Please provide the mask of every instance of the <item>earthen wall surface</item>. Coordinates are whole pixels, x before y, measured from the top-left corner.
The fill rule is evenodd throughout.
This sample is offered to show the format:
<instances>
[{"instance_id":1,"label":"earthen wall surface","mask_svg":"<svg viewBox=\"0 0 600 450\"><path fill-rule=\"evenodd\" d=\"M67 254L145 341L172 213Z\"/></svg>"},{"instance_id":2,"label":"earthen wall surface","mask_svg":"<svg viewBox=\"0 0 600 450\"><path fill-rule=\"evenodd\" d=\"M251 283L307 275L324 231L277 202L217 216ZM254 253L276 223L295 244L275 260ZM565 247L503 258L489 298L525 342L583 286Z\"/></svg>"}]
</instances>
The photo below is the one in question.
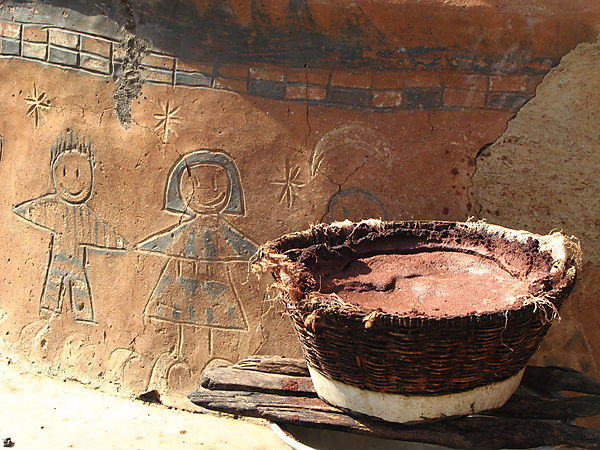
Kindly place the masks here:
<instances>
[{"instance_id":1,"label":"earthen wall surface","mask_svg":"<svg viewBox=\"0 0 600 450\"><path fill-rule=\"evenodd\" d=\"M313 223L362 218L462 220L477 215L497 223L543 233L559 227L582 238L585 254L584 278L540 358L550 363L567 364L598 377L600 350L594 301L598 296L597 246L598 210L597 158L598 44L577 44L597 39L600 7L595 1L579 1L566 13L557 2L392 2L254 2L234 0L226 2L162 2L109 2L101 8L88 2L57 1L46 4L16 2L0 7L0 320L2 348L52 373L137 394L151 389L186 392L195 387L202 369L255 353L301 354L281 306L265 299L267 279L258 280L249 273L249 259L261 243Z\"/></svg>"}]
</instances>

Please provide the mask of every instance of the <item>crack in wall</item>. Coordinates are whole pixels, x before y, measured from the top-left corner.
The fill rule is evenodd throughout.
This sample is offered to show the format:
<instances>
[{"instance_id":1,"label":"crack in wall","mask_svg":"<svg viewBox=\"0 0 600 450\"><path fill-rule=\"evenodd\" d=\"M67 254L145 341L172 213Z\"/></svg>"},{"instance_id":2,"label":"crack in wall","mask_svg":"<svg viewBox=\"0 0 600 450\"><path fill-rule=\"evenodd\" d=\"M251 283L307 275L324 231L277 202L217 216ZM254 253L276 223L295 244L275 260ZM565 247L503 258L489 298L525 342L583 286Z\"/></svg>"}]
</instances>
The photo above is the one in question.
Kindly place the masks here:
<instances>
[{"instance_id":1,"label":"crack in wall","mask_svg":"<svg viewBox=\"0 0 600 450\"><path fill-rule=\"evenodd\" d=\"M333 184L337 186L337 191L329 198L331 199L337 194L342 191L344 185L348 182L350 178L354 175L368 163L366 159L360 164L340 183L335 182L331 177L324 173L325 178ZM328 211L324 211L326 212L321 216L320 220L321 224L326 222L326 218L328 214Z\"/></svg>"},{"instance_id":2,"label":"crack in wall","mask_svg":"<svg viewBox=\"0 0 600 450\"><path fill-rule=\"evenodd\" d=\"M474 178L477 172L478 166L478 161L490 155L493 146L497 144L502 143L505 139L505 134L513 121L517 118L519 113L534 99L538 96L537 88L543 83L550 71L540 80L533 90L533 93L522 106L518 108L506 123L506 125L494 141L488 142L481 146L477 152L473 160L474 164L473 171L469 179L469 183L466 187L466 193L469 204L473 207L475 216L481 219L481 213L482 207L477 200L473 192L474 184Z\"/></svg>"},{"instance_id":3,"label":"crack in wall","mask_svg":"<svg viewBox=\"0 0 600 450\"><path fill-rule=\"evenodd\" d=\"M131 33L135 33L136 28L136 24L133 6L129 0L120 0L119 10L120 14L125 18L124 28Z\"/></svg>"},{"instance_id":4,"label":"crack in wall","mask_svg":"<svg viewBox=\"0 0 600 450\"><path fill-rule=\"evenodd\" d=\"M494 141L488 142L479 148L473 160L474 165L473 168L473 172L469 178L466 188L466 194L468 203L473 209L473 213L477 218L481 218L481 212L482 208L473 192L474 184L474 179L478 166L478 162L481 158L489 155L493 146L502 140L511 123L517 116L518 112L514 112L516 113L507 121L506 125L499 135Z\"/></svg>"}]
</instances>

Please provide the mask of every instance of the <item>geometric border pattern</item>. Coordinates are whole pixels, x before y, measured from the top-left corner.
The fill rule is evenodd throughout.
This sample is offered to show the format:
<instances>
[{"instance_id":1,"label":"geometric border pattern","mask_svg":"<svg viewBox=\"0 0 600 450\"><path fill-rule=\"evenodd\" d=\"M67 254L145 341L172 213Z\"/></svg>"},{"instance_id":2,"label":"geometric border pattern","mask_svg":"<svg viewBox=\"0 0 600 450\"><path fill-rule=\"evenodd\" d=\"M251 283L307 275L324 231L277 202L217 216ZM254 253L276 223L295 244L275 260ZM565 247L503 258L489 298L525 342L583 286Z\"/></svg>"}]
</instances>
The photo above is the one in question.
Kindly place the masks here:
<instances>
[{"instance_id":1,"label":"geometric border pattern","mask_svg":"<svg viewBox=\"0 0 600 450\"><path fill-rule=\"evenodd\" d=\"M144 82L176 87L227 90L259 97L318 105L382 112L406 110L469 110L518 111L533 95L543 75L492 75L454 70L339 71L319 69L273 68L274 67L205 63L186 64L181 58L151 50L142 57L140 75ZM64 28L17 22L0 22L0 58L16 58L88 73L97 76L112 77L121 75L125 50L120 42L111 38Z\"/></svg>"}]
</instances>

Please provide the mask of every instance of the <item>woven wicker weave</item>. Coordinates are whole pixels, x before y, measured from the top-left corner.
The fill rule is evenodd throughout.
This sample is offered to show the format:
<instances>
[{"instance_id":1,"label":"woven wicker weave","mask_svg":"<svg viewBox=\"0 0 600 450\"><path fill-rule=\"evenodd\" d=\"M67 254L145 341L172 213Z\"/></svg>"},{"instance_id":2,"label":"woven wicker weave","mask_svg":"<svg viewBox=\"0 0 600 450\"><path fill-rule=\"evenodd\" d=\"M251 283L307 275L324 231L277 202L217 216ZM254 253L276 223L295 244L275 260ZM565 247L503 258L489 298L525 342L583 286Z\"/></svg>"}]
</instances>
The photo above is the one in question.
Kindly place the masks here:
<instances>
[{"instance_id":1,"label":"woven wicker weave","mask_svg":"<svg viewBox=\"0 0 600 450\"><path fill-rule=\"evenodd\" d=\"M257 264L264 270L272 270L276 281L274 285L284 300L310 365L328 377L359 388L382 392L421 395L439 395L464 391L506 379L522 369L538 347L562 301L572 289L576 278L576 259L579 252L578 244L559 233L541 236L477 222L456 223L448 222L384 222L372 220L358 223L345 222L315 226L305 232L289 234L261 248ZM396 253L437 250L462 251L481 255L518 274L532 265L547 267L547 274L532 295L515 309L480 315L436 318L408 316L370 310L346 303L337 296L319 293L317 281L311 276L311 269L332 259L352 259L374 254L374 247L377 253Z\"/></svg>"}]
</instances>

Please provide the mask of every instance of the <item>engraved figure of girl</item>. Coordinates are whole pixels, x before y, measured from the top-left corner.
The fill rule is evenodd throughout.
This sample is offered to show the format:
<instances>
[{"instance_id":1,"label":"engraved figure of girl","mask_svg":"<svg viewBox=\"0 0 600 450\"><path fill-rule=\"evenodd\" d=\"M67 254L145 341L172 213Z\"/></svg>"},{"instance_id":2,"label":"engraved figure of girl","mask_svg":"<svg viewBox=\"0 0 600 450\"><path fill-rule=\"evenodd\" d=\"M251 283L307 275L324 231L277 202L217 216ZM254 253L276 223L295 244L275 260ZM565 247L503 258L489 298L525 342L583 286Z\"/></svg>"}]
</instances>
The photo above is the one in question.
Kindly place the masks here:
<instances>
[{"instance_id":1,"label":"engraved figure of girl","mask_svg":"<svg viewBox=\"0 0 600 450\"><path fill-rule=\"evenodd\" d=\"M67 132L51 149L51 175L55 191L16 206L14 212L25 219L51 232L50 255L40 302L40 311L61 314L65 301L68 297L71 311L76 321L80 322L95 323L95 317L91 289L87 273L88 248L94 248L104 252L125 250L125 239L101 219L86 203L92 194L93 180L93 159L90 144L75 138L71 132Z\"/></svg>"},{"instance_id":2,"label":"engraved figure of girl","mask_svg":"<svg viewBox=\"0 0 600 450\"><path fill-rule=\"evenodd\" d=\"M230 157L220 152L205 150L198 150L183 156L171 170L166 187L165 202L165 211L184 217L183 221L138 244L138 249L169 256L146 307L145 316L153 320L197 327L218 328L233 330L248 330L248 325L233 282L230 270L232 263L247 261L256 251L257 246L227 221L224 215L242 215L244 211L243 195L238 170Z\"/></svg>"}]
</instances>

